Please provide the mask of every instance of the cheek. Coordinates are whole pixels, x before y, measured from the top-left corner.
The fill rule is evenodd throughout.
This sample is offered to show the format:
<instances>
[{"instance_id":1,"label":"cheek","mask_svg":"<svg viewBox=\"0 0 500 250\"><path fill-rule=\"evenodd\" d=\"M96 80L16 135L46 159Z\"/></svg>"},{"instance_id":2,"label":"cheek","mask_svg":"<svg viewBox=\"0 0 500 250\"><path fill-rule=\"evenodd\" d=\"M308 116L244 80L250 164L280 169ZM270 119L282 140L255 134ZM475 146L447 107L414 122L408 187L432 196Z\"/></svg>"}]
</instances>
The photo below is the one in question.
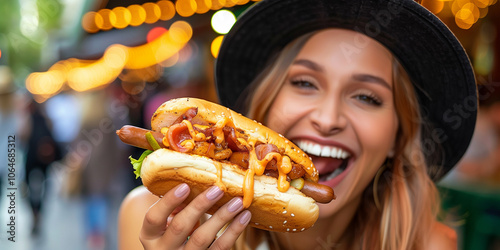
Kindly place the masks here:
<instances>
[{"instance_id":1,"label":"cheek","mask_svg":"<svg viewBox=\"0 0 500 250\"><path fill-rule=\"evenodd\" d=\"M357 123L357 128L359 139L362 145L364 151L369 155L381 155L385 158L389 151L393 149L396 134L398 126L397 118L395 112L381 117L369 117L362 121Z\"/></svg>"},{"instance_id":2,"label":"cheek","mask_svg":"<svg viewBox=\"0 0 500 250\"><path fill-rule=\"evenodd\" d=\"M298 121L304 112L305 107L302 105L296 105L298 104L281 95L277 97L273 103L270 108L265 122L268 127L274 130L279 133L284 134L289 130L292 125Z\"/></svg>"}]
</instances>

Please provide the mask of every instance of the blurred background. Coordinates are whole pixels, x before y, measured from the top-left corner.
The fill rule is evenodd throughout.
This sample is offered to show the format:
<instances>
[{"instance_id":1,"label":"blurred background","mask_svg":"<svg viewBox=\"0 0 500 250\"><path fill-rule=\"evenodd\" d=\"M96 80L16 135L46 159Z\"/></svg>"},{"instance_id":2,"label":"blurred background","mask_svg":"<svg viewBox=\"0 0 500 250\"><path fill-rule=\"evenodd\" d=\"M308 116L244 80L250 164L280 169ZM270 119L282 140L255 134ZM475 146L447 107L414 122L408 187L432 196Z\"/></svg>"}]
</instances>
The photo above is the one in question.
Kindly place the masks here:
<instances>
[{"instance_id":1,"label":"blurred background","mask_svg":"<svg viewBox=\"0 0 500 250\"><path fill-rule=\"evenodd\" d=\"M134 175L127 156L138 158L143 151L120 143L114 131L127 124L148 128L151 115L161 103L174 97L191 96L217 101L212 74L213 66L222 37L230 28L239 14L255 2L246 0L163 0L157 1L135 0L1 0L0 6L0 249L116 249L116 218L120 202L130 190L141 184ZM422 4L441 18L460 39L471 59L477 76L480 104L476 133L469 151L456 168L439 183L443 201L442 220L456 229L459 235L460 249L500 249L500 114L500 4L495 0L423 0ZM16 153L7 154L13 146ZM467 108L465 102L457 109Z\"/></svg>"}]
</instances>

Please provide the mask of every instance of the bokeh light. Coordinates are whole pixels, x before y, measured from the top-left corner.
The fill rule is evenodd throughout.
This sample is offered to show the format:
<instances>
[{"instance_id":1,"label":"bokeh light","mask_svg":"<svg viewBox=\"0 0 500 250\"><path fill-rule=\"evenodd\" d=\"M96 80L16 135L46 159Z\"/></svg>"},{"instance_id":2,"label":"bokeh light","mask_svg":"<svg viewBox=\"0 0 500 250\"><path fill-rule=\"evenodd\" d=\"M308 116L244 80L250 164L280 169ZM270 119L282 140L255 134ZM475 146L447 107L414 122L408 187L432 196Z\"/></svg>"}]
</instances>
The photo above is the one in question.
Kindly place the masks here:
<instances>
[{"instance_id":1,"label":"bokeh light","mask_svg":"<svg viewBox=\"0 0 500 250\"><path fill-rule=\"evenodd\" d=\"M144 23L146 19L146 12L142 6L138 5L131 5L126 8L130 11L132 17L131 20L130 25L134 26L138 26Z\"/></svg>"},{"instance_id":2,"label":"bokeh light","mask_svg":"<svg viewBox=\"0 0 500 250\"><path fill-rule=\"evenodd\" d=\"M212 16L211 23L212 27L217 33L222 34L227 34L236 21L236 17L235 16L231 11L227 10L219 10Z\"/></svg>"},{"instance_id":3,"label":"bokeh light","mask_svg":"<svg viewBox=\"0 0 500 250\"><path fill-rule=\"evenodd\" d=\"M157 4L149 2L148 3L144 3L142 6L146 12L145 23L151 24L157 22L159 19L161 15L161 11L160 7Z\"/></svg>"},{"instance_id":4,"label":"bokeh light","mask_svg":"<svg viewBox=\"0 0 500 250\"><path fill-rule=\"evenodd\" d=\"M99 21L98 23L96 18L96 25L102 30L109 30L113 28L113 24L116 23L116 18L115 13L108 9L102 9L98 11L99 17L100 15Z\"/></svg>"},{"instance_id":5,"label":"bokeh light","mask_svg":"<svg viewBox=\"0 0 500 250\"><path fill-rule=\"evenodd\" d=\"M422 0L421 4L430 11L435 14L437 14L441 12L443 10L445 3L444 1L436 0Z\"/></svg>"},{"instance_id":6,"label":"bokeh light","mask_svg":"<svg viewBox=\"0 0 500 250\"><path fill-rule=\"evenodd\" d=\"M72 58L60 61L55 64L46 72L35 72L30 74L26 80L26 87L28 91L34 95L37 101L42 102L54 95L63 90L65 85L70 88L79 92L86 91L103 87L112 82L125 70L136 73L141 75L143 81L152 81L160 76L162 67L173 66L181 59L179 53L191 39L193 32L191 25L184 21L176 21L167 29L159 27L153 32L151 32L150 42L136 47L129 47L118 44L111 45L99 60L81 60ZM136 91L142 91L140 86L127 86L131 93L136 93ZM183 60L187 60L186 56L191 57L192 53L183 53ZM157 35L156 39L152 38Z\"/></svg>"},{"instance_id":7,"label":"bokeh light","mask_svg":"<svg viewBox=\"0 0 500 250\"><path fill-rule=\"evenodd\" d=\"M115 14L116 20L115 24L114 22L114 27L120 29L122 29L126 27L130 24L132 17L132 16L130 12L127 8L123 7L117 7L112 10L112 12Z\"/></svg>"},{"instance_id":8,"label":"bokeh light","mask_svg":"<svg viewBox=\"0 0 500 250\"><path fill-rule=\"evenodd\" d=\"M196 12L198 14L203 14L207 12L211 9L212 5L212 1L210 0L196 0L197 7Z\"/></svg>"},{"instance_id":9,"label":"bokeh light","mask_svg":"<svg viewBox=\"0 0 500 250\"><path fill-rule=\"evenodd\" d=\"M223 37L222 35L217 37L212 41L211 46L211 52L214 58L217 58L218 53L223 40L224 35Z\"/></svg>"},{"instance_id":10,"label":"bokeh light","mask_svg":"<svg viewBox=\"0 0 500 250\"><path fill-rule=\"evenodd\" d=\"M226 3L226 0L214 0L212 2L211 10L218 10L224 7ZM227 0L228 1L230 0Z\"/></svg>"},{"instance_id":11,"label":"bokeh light","mask_svg":"<svg viewBox=\"0 0 500 250\"><path fill-rule=\"evenodd\" d=\"M161 12L160 16L160 20L164 20L163 21L172 19L175 15L176 12L175 7L175 6L171 1L161 0L162 1L158 1L157 4L159 7Z\"/></svg>"},{"instance_id":12,"label":"bokeh light","mask_svg":"<svg viewBox=\"0 0 500 250\"><path fill-rule=\"evenodd\" d=\"M166 32L167 32L167 29L163 27L155 27L148 32L147 37L147 42L151 42L159 37Z\"/></svg>"},{"instance_id":13,"label":"bokeh light","mask_svg":"<svg viewBox=\"0 0 500 250\"><path fill-rule=\"evenodd\" d=\"M195 13L197 8L197 4L195 0L177 0L175 4L176 10L179 15L183 17L187 17L191 16Z\"/></svg>"},{"instance_id":14,"label":"bokeh light","mask_svg":"<svg viewBox=\"0 0 500 250\"><path fill-rule=\"evenodd\" d=\"M95 33L99 31L99 27L97 27L95 19L96 13L97 12L90 11L92 12L88 12L83 16L81 25L84 30L89 33Z\"/></svg>"}]
</instances>

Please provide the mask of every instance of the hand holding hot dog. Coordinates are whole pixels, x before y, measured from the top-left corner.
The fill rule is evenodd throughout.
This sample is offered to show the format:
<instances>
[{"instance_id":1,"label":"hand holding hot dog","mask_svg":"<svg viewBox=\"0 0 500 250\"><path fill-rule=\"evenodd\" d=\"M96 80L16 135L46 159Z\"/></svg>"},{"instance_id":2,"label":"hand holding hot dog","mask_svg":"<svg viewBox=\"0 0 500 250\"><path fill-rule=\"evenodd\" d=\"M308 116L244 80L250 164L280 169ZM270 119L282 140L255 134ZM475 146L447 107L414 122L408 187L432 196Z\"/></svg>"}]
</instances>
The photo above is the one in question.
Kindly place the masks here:
<instances>
[{"instance_id":1,"label":"hand holding hot dog","mask_svg":"<svg viewBox=\"0 0 500 250\"><path fill-rule=\"evenodd\" d=\"M187 205L181 209L179 207L186 199L190 192L189 186L185 184L180 184L168 192L156 203L152 206L146 214L140 234L140 240L145 249L227 249L231 248L250 220L251 216L250 212L246 211L242 212L243 208L242 200L238 197L234 198L229 202L223 206L209 219L200 226L199 224L200 219L209 208L216 202L223 197L223 191L216 186L214 186L203 192ZM218 237L216 236L227 223L230 223L225 231Z\"/></svg>"},{"instance_id":2,"label":"hand holding hot dog","mask_svg":"<svg viewBox=\"0 0 500 250\"><path fill-rule=\"evenodd\" d=\"M309 157L294 144L270 129L258 123L217 104L194 98L181 98L166 102L158 108L152 118L152 131L130 126L126 126L117 132L121 140L129 144L149 150L138 160L134 160L137 174L141 176L144 184L152 193L160 196L181 183L187 183L192 190L186 201L194 200L201 192L214 185L218 186L225 195L206 211L212 214L234 197L243 197L243 207L249 209L253 215L250 225L267 230L289 232L299 232L311 227L318 217L318 207L315 201L325 203L330 202L335 196L332 188L317 183L318 173Z\"/></svg>"}]
</instances>

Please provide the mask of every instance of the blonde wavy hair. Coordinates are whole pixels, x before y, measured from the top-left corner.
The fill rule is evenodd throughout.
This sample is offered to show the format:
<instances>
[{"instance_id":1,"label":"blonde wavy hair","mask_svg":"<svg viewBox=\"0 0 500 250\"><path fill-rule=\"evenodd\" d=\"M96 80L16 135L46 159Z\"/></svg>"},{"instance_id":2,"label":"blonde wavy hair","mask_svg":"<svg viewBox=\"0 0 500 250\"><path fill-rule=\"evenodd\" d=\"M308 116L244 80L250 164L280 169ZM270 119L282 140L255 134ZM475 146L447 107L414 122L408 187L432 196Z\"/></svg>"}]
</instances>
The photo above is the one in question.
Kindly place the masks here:
<instances>
[{"instance_id":1,"label":"blonde wavy hair","mask_svg":"<svg viewBox=\"0 0 500 250\"><path fill-rule=\"evenodd\" d=\"M408 75L400 63L394 57L393 61L394 103L400 126L398 130L394 157L387 160L370 185L365 189L362 202L349 228L355 229L354 235L361 235L362 249L398 250L403 249L423 249L429 236L428 232L436 218L439 206L439 198L436 186L429 176L420 140L420 130L423 122L419 110L419 106L413 86ZM316 31L298 38L286 46L275 59L273 64L266 68L254 81L250 86L252 90L246 99L247 109L246 115L252 118L265 123L268 111L285 80L289 67L305 43ZM259 241L265 240L272 241L272 234L248 227L245 237L236 244L235 249L254 249ZM276 244L270 243L272 249L276 249Z\"/></svg>"}]
</instances>

